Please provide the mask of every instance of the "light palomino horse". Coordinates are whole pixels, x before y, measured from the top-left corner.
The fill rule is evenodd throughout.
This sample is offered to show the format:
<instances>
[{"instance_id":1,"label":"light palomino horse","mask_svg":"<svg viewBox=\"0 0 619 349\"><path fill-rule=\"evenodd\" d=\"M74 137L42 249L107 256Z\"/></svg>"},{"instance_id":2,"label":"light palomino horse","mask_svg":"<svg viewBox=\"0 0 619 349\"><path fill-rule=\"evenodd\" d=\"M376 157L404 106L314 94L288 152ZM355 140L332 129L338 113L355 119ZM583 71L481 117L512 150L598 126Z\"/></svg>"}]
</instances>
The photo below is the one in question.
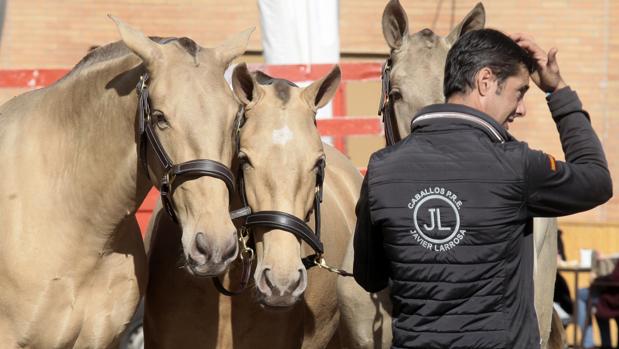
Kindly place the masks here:
<instances>
[{"instance_id":1,"label":"light palomino horse","mask_svg":"<svg viewBox=\"0 0 619 349\"><path fill-rule=\"evenodd\" d=\"M451 32L447 37L440 37L427 28L413 34L409 34L408 17L398 0L391 0L385 7L382 21L383 33L387 42L391 49L391 61L389 98L393 104L395 112L391 121L397 126L394 133L401 139L410 134L410 122L415 113L426 105L444 102L443 85L444 66L448 50L459 37L469 31L483 28L485 23L485 11L480 2L470 12ZM388 315L389 303L387 292L371 295L371 300L352 280L340 279L338 286L342 307L342 322L346 327L345 333L357 347L375 347L373 343L383 342L383 347L390 345L391 333L389 327L385 330L381 325L390 324L391 320ZM551 322L553 318L553 294L556 271L557 241L557 226L556 219L536 219L534 225L535 305L542 342L542 348L546 348L551 334ZM552 343L563 343L565 335L562 326L552 326L560 331L552 332ZM351 240L344 267L352 269L353 250ZM563 348L562 344L549 348Z\"/></svg>"},{"instance_id":2,"label":"light palomino horse","mask_svg":"<svg viewBox=\"0 0 619 349\"><path fill-rule=\"evenodd\" d=\"M187 38L154 41L115 19L122 41L93 50L64 78L51 86L15 97L0 108L0 158L4 169L0 200L0 335L0 348L112 348L117 346L118 337L129 321L146 286L147 270L143 243L134 213L153 184L139 160L140 137L136 88L141 76L147 72L150 76L147 83L153 120L148 129L155 132L171 159L176 163L197 159L210 159L230 164L233 151L231 140L220 132L223 128L231 131L238 106L222 74L231 60L244 52L249 32L244 33L217 49L202 49ZM216 178L202 177L183 183L175 193L173 199L187 245L184 250L190 251L197 232L213 235L214 230L229 235L227 245L235 246L234 228L227 211L228 192L224 183ZM148 171L153 175L153 163L148 161Z\"/></svg>"},{"instance_id":3,"label":"light palomino horse","mask_svg":"<svg viewBox=\"0 0 619 349\"><path fill-rule=\"evenodd\" d=\"M293 234L279 229L251 228L256 250L257 265L254 272L254 285L239 296L229 297L221 295L213 286L210 279L196 278L172 266L178 255L172 248L178 245L179 233L163 213L159 213L153 226L156 233L150 254L151 277L146 297L145 337L147 348L311 348L324 349L336 330L339 318L336 293L336 275L316 267L306 270L300 259L313 252ZM233 75L234 92L245 107L245 121L240 130L240 158L248 202L254 213L269 210L288 213L302 220L307 217L313 230L312 207L314 203L318 166L326 157L326 170L321 228L326 260L336 265L341 263L355 224L354 210L361 182L361 175L353 164L335 149L322 143L315 124L316 110L326 104L334 95L340 79L340 70L336 68L324 78L305 88L299 88L284 80L274 79L260 73L253 77L242 64L236 68ZM235 288L240 277L239 265L235 263L223 284Z\"/></svg>"}]
</instances>

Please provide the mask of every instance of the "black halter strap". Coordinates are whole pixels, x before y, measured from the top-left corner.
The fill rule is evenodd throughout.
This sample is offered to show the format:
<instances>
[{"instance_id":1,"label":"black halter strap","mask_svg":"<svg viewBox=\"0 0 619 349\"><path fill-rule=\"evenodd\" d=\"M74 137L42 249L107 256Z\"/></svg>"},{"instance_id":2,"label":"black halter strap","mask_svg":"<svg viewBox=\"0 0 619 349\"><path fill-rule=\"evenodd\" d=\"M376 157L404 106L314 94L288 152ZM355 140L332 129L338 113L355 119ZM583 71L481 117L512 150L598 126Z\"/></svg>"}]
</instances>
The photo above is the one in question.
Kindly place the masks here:
<instances>
[{"instance_id":1,"label":"black halter strap","mask_svg":"<svg viewBox=\"0 0 619 349\"><path fill-rule=\"evenodd\" d=\"M393 103L389 98L389 94L391 89L390 78L390 73L392 66L392 59L389 57L383 65L381 79L382 83L381 94L379 105L378 115L383 117L382 118L384 125L386 145L390 146L401 140L401 137L397 128L397 123L395 119L395 113Z\"/></svg>"},{"instance_id":2,"label":"black halter strap","mask_svg":"<svg viewBox=\"0 0 619 349\"><path fill-rule=\"evenodd\" d=\"M149 77L146 72L141 78L137 86L138 102L138 125L140 134L139 149L139 156L144 170L154 184L160 191L163 204L167 212L174 222L178 222L172 197L175 190L184 182L206 176L223 180L231 196L234 191L234 176L228 167L216 161L205 159L198 159L176 164L172 162L160 141L154 128L156 121L152 119L148 87L147 82ZM149 167L155 177L151 177Z\"/></svg>"},{"instance_id":3,"label":"black halter strap","mask_svg":"<svg viewBox=\"0 0 619 349\"><path fill-rule=\"evenodd\" d=\"M322 159L316 166L316 187L313 207L315 223L315 227L314 231L304 220L285 212L277 211L260 211L251 213L246 216L245 225L248 229L254 227L264 227L274 229L280 229L291 233L305 242L315 251L315 253L302 259L307 270L315 265L314 261L316 257L324 253L324 248L321 239L321 219L320 204L322 204L325 163ZM249 207L246 197L243 171L241 165L237 176L239 192L244 207Z\"/></svg>"}]
</instances>

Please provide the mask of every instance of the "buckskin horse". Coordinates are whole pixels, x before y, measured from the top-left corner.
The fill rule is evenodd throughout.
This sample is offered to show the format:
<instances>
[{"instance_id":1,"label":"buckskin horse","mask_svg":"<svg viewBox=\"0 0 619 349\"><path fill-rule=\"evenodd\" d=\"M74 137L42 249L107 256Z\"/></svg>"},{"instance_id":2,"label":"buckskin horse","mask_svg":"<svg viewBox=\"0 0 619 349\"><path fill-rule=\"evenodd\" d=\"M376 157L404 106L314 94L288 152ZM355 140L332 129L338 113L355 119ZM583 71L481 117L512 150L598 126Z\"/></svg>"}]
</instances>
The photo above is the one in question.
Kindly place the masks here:
<instances>
[{"instance_id":1,"label":"buckskin horse","mask_svg":"<svg viewBox=\"0 0 619 349\"><path fill-rule=\"evenodd\" d=\"M392 0L386 5L382 19L383 34L391 50L390 56L383 71L383 82L380 112L385 124L385 135L388 146L409 135L411 119L425 105L445 102L442 94L444 66L448 50L459 37L469 31L483 28L485 23L485 11L481 3L477 4L453 30L445 37L440 37L427 28L410 35L408 17L398 0ZM557 224L555 218L535 218L534 223L534 265L535 305L543 348L563 348L565 337L563 329L557 316L553 312L553 294L556 271L557 239ZM374 342L383 342L383 347L390 345L391 333L389 329L385 330L382 325L392 323L388 313L390 305L386 291L369 296L356 286L352 280L340 279L338 288L342 306L342 322L345 327L345 332L358 347L374 347ZM345 269L352 267L353 251L351 242L344 265Z\"/></svg>"},{"instance_id":2,"label":"buckskin horse","mask_svg":"<svg viewBox=\"0 0 619 349\"><path fill-rule=\"evenodd\" d=\"M0 188L0 222L0 347L9 348L112 348L131 317L146 286L147 268L143 243L134 213L153 184L161 190L168 208L183 229L183 248L193 270L199 273L208 272L210 267L200 249L204 246L203 235L213 237L208 243L210 248L232 258L236 253L235 228L228 213L228 188L231 184L230 166L233 150L232 140L221 130L231 133L238 106L224 78L224 70L233 59L244 52L250 31L239 34L218 48L204 49L188 38L151 39L114 18L122 40L96 49L83 58L66 76L51 86L17 96L0 107L0 159L5 169Z\"/></svg>"},{"instance_id":3,"label":"buckskin horse","mask_svg":"<svg viewBox=\"0 0 619 349\"><path fill-rule=\"evenodd\" d=\"M173 266L179 255L173 248L179 244L179 232L164 213L157 213L149 262L151 273L146 299L144 331L146 344L149 348L310 348L323 349L333 339L339 319L336 291L336 275L316 267L305 269L323 258L337 266L341 261L355 225L354 209L362 179L352 162L332 147L322 143L315 122L315 112L332 98L340 81L340 71L337 67L323 78L302 89L288 81L270 77L262 73L250 74L244 64L235 68L232 80L235 94L244 106L244 115L239 120L238 141L238 195L253 211L246 219L245 226L251 233L250 244L255 245L256 263L252 273L254 281L246 291L232 297L222 296L209 279L195 277ZM239 293L245 271L242 260L253 255L240 251L239 262L235 263L222 283L226 293Z\"/></svg>"}]
</instances>

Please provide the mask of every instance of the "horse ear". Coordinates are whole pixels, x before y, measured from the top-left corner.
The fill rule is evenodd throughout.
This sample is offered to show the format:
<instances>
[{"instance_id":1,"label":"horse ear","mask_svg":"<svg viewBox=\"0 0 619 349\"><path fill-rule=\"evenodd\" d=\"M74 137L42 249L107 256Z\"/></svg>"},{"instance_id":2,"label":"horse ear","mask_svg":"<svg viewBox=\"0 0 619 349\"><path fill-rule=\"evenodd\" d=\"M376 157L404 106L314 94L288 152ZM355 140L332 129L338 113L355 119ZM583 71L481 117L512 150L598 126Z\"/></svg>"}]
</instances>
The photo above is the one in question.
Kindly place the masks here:
<instances>
[{"instance_id":1,"label":"horse ear","mask_svg":"<svg viewBox=\"0 0 619 349\"><path fill-rule=\"evenodd\" d=\"M391 49L397 49L402 45L403 41L408 35L408 16L398 0L391 0L385 7L382 18L382 29L385 40Z\"/></svg>"},{"instance_id":2,"label":"horse ear","mask_svg":"<svg viewBox=\"0 0 619 349\"><path fill-rule=\"evenodd\" d=\"M474 30L483 29L485 24L485 10L483 5L480 1L466 16L451 32L447 37L447 41L452 45L461 36L470 31Z\"/></svg>"},{"instance_id":3,"label":"horse ear","mask_svg":"<svg viewBox=\"0 0 619 349\"><path fill-rule=\"evenodd\" d=\"M232 84L234 93L240 102L245 106L247 106L257 101L260 91L254 79L251 75L245 63L241 63L235 67L232 76Z\"/></svg>"},{"instance_id":4,"label":"horse ear","mask_svg":"<svg viewBox=\"0 0 619 349\"><path fill-rule=\"evenodd\" d=\"M156 43L147 37L140 31L131 27L116 17L109 15L107 16L114 21L122 39L126 46L142 59L147 66L159 59L163 56L160 45Z\"/></svg>"},{"instance_id":5,"label":"horse ear","mask_svg":"<svg viewBox=\"0 0 619 349\"><path fill-rule=\"evenodd\" d=\"M335 94L339 85L341 77L340 67L336 64L335 66L328 75L319 80L314 82L308 86L302 91L302 95L313 110L316 110L326 105L332 98Z\"/></svg>"},{"instance_id":6,"label":"horse ear","mask_svg":"<svg viewBox=\"0 0 619 349\"><path fill-rule=\"evenodd\" d=\"M244 53L246 49L251 35L255 29L255 27L251 27L229 38L221 45L215 48L216 55L219 60L227 67L234 59L238 57Z\"/></svg>"}]
</instances>

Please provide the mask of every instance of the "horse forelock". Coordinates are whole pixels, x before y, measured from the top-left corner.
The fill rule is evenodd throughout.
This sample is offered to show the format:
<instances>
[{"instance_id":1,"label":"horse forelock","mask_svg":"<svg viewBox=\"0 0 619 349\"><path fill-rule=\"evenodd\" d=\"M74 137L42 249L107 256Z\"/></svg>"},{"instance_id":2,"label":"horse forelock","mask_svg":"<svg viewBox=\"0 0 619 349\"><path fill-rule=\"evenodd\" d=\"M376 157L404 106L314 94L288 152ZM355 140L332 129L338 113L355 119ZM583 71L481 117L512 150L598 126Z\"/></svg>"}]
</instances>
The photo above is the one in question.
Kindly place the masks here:
<instances>
[{"instance_id":1,"label":"horse forelock","mask_svg":"<svg viewBox=\"0 0 619 349\"><path fill-rule=\"evenodd\" d=\"M269 86L270 85L274 87L276 97L285 105L290 99L290 87L299 87L295 83L286 79L276 78L270 76L260 71L256 71L254 75L258 84L265 86Z\"/></svg>"},{"instance_id":2,"label":"horse forelock","mask_svg":"<svg viewBox=\"0 0 619 349\"><path fill-rule=\"evenodd\" d=\"M196 57L197 54L200 49L200 47L196 42L189 38L185 37L180 37L182 38L177 39L177 41L183 49L184 48L192 57Z\"/></svg>"}]
</instances>

